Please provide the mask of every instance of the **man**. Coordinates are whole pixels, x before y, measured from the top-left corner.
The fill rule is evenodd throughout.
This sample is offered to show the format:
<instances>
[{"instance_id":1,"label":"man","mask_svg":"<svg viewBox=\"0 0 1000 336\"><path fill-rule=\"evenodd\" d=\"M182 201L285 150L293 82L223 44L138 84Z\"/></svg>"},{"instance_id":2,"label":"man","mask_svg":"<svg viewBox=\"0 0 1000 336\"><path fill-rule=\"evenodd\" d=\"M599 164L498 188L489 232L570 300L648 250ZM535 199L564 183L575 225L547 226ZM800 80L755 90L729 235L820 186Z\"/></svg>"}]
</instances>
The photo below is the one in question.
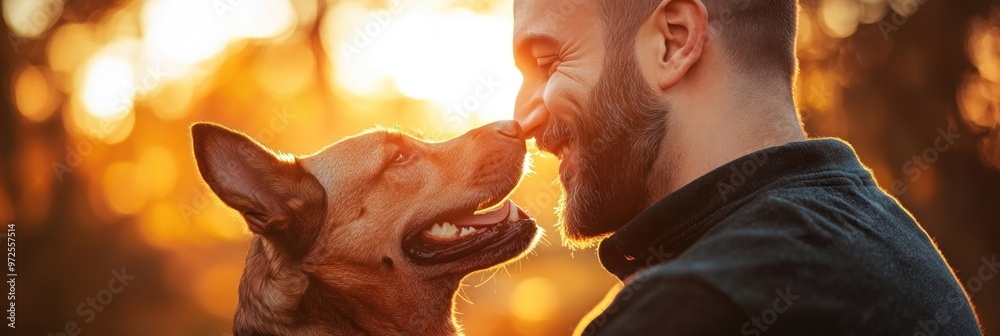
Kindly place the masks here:
<instances>
[{"instance_id":1,"label":"man","mask_svg":"<svg viewBox=\"0 0 1000 336\"><path fill-rule=\"evenodd\" d=\"M794 0L517 0L515 4L515 57L524 77L514 116L541 149L558 155L564 194L560 218L564 240L578 248L600 242L599 257L605 267L625 284L606 308L576 330L586 335L973 335L982 334L967 295L929 237L903 207L880 189L849 145L835 139L805 140L792 97L797 7Z\"/></svg>"}]
</instances>

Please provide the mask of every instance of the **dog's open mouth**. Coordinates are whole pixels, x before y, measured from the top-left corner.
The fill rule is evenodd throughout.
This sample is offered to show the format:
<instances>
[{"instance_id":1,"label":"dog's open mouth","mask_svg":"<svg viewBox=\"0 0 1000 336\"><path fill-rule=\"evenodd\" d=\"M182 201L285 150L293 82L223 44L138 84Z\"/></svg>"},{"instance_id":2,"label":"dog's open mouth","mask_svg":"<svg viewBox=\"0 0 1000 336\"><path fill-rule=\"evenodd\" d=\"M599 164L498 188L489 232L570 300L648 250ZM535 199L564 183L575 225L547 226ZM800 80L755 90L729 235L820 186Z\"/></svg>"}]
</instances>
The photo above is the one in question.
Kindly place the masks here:
<instances>
[{"instance_id":1,"label":"dog's open mouth","mask_svg":"<svg viewBox=\"0 0 1000 336\"><path fill-rule=\"evenodd\" d=\"M518 239L530 241L537 229L534 219L512 201L508 200L490 210L464 215L445 216L440 220L426 226L405 238L403 244L404 250L410 259L419 264L437 264L455 261L484 250L489 250Z\"/></svg>"}]
</instances>

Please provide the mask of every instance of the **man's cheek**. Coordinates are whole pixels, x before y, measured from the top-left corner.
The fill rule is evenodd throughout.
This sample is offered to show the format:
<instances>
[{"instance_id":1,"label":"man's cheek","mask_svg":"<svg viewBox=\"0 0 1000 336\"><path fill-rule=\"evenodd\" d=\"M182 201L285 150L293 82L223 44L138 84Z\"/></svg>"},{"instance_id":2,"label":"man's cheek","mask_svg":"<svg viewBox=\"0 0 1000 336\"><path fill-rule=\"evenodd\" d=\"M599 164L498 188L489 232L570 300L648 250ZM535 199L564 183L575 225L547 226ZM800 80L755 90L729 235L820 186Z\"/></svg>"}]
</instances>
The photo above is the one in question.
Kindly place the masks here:
<instances>
[{"instance_id":1,"label":"man's cheek","mask_svg":"<svg viewBox=\"0 0 1000 336\"><path fill-rule=\"evenodd\" d=\"M551 114L557 114L565 118L574 118L583 111L586 104L586 99L589 89L567 77L557 73L554 77L549 80L544 92L544 99L546 107Z\"/></svg>"}]
</instances>

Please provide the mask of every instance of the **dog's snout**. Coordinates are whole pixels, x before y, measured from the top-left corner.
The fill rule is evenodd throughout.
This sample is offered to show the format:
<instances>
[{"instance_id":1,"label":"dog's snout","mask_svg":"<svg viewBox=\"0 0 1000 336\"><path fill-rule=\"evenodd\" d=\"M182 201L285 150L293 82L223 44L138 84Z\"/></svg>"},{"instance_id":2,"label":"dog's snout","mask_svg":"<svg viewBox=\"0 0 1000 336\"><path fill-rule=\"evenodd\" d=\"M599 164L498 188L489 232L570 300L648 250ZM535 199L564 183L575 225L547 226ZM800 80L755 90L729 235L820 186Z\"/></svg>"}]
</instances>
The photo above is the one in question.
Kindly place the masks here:
<instances>
[{"instance_id":1,"label":"dog's snout","mask_svg":"<svg viewBox=\"0 0 1000 336\"><path fill-rule=\"evenodd\" d=\"M507 137L516 139L523 140L524 136L523 132L518 122L514 121L504 121L498 122L494 125L494 130L501 135Z\"/></svg>"}]
</instances>

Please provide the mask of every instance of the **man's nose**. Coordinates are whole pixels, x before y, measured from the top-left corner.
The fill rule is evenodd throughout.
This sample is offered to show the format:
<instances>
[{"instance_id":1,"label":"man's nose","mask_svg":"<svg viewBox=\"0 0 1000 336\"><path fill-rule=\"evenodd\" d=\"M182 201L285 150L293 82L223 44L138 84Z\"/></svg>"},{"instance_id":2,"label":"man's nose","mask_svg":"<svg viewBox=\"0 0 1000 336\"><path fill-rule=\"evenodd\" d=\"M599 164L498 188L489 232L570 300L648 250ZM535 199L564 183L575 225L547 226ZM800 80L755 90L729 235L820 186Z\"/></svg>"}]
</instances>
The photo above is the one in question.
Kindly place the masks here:
<instances>
[{"instance_id":1,"label":"man's nose","mask_svg":"<svg viewBox=\"0 0 1000 336\"><path fill-rule=\"evenodd\" d=\"M519 123L525 135L529 138L535 137L540 132L544 129L544 125L548 122L549 115L543 104L531 104L528 108L519 109L515 111L514 119Z\"/></svg>"}]
</instances>

